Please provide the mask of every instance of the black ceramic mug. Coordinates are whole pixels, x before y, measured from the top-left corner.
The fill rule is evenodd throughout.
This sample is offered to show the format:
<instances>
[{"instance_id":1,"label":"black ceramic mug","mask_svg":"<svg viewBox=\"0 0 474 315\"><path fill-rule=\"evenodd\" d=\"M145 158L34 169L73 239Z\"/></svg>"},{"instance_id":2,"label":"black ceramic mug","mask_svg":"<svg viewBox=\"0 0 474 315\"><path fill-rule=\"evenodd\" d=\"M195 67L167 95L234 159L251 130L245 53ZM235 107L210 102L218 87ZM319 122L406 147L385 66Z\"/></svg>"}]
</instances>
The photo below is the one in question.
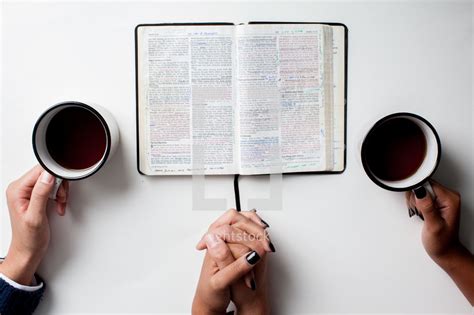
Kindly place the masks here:
<instances>
[{"instance_id":1,"label":"black ceramic mug","mask_svg":"<svg viewBox=\"0 0 474 315\"><path fill-rule=\"evenodd\" d=\"M422 186L434 197L434 192L429 182L430 178L437 169L441 155L441 145L439 137L434 127L424 118L415 114L403 112L389 115L378 120L369 130L363 139L361 150L361 159L363 167L369 178L376 184L385 189L393 191L410 191Z\"/></svg>"}]
</instances>

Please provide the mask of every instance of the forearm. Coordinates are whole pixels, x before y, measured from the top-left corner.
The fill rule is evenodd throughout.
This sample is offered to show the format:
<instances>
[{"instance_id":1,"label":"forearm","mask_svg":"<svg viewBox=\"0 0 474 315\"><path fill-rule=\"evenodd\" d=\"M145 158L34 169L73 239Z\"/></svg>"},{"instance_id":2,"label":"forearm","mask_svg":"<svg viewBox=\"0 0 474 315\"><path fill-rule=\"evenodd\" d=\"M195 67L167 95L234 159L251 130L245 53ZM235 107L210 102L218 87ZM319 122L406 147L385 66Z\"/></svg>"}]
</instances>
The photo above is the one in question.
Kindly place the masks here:
<instances>
[{"instance_id":1,"label":"forearm","mask_svg":"<svg viewBox=\"0 0 474 315\"><path fill-rule=\"evenodd\" d=\"M435 260L438 265L447 272L470 303L474 306L474 256L463 246L460 243L451 253L441 258Z\"/></svg>"}]
</instances>

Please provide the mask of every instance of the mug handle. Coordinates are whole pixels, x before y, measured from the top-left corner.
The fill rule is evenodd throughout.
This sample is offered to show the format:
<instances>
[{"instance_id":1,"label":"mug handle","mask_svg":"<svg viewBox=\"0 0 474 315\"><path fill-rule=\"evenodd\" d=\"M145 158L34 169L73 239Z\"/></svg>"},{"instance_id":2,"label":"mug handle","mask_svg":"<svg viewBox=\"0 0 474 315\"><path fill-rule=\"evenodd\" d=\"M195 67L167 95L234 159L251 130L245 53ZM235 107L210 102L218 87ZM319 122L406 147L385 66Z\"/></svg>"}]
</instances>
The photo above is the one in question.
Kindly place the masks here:
<instances>
[{"instance_id":1,"label":"mug handle","mask_svg":"<svg viewBox=\"0 0 474 315\"><path fill-rule=\"evenodd\" d=\"M55 177L54 181L54 185L52 190L49 196L49 199L54 200L58 199L57 198L57 193L63 180L63 179L56 177Z\"/></svg>"},{"instance_id":2,"label":"mug handle","mask_svg":"<svg viewBox=\"0 0 474 315\"><path fill-rule=\"evenodd\" d=\"M433 200L436 199L436 195L429 180L427 181L422 185L427 191L431 196L431 197Z\"/></svg>"}]
</instances>

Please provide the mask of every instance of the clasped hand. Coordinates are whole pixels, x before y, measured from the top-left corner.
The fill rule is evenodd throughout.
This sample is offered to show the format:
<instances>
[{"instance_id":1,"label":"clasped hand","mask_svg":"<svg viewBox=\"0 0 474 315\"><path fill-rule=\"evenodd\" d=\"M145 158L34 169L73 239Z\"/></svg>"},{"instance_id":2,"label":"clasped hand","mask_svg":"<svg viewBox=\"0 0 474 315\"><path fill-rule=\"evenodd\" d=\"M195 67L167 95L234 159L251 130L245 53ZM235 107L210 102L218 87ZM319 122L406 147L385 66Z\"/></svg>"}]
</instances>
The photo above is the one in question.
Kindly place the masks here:
<instances>
[{"instance_id":1,"label":"clasped hand","mask_svg":"<svg viewBox=\"0 0 474 315\"><path fill-rule=\"evenodd\" d=\"M207 249L202 267L201 274L193 303L192 314L225 314L231 300L235 305L239 314L269 314L269 309L267 295L266 265L268 252L275 252L275 248L271 241L267 232L268 224L259 217L255 210L242 212L230 209L215 221L197 245L198 251Z\"/></svg>"}]
</instances>

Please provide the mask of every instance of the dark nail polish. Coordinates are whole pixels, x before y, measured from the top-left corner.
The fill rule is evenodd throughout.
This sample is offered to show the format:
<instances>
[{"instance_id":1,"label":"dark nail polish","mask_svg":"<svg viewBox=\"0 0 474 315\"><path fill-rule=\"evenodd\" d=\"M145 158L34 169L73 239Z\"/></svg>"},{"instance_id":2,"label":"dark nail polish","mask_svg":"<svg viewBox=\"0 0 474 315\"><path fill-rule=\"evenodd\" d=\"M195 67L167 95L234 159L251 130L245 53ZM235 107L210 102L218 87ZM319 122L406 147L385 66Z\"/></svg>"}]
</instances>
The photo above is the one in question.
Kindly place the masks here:
<instances>
[{"instance_id":1,"label":"dark nail polish","mask_svg":"<svg viewBox=\"0 0 474 315\"><path fill-rule=\"evenodd\" d=\"M250 284L251 284L251 288L254 292L256 289L256 284L254 279L252 278Z\"/></svg>"},{"instance_id":2,"label":"dark nail polish","mask_svg":"<svg viewBox=\"0 0 474 315\"><path fill-rule=\"evenodd\" d=\"M271 243L270 241L269 246L272 252L276 252L275 248L272 242Z\"/></svg>"},{"instance_id":3,"label":"dark nail polish","mask_svg":"<svg viewBox=\"0 0 474 315\"><path fill-rule=\"evenodd\" d=\"M419 213L419 212L417 208L415 206L414 210L414 212L418 217Z\"/></svg>"},{"instance_id":4,"label":"dark nail polish","mask_svg":"<svg viewBox=\"0 0 474 315\"><path fill-rule=\"evenodd\" d=\"M261 222L265 225L266 225L267 229L268 228L270 227L268 223L262 219L261 218Z\"/></svg>"},{"instance_id":5,"label":"dark nail polish","mask_svg":"<svg viewBox=\"0 0 474 315\"><path fill-rule=\"evenodd\" d=\"M411 208L408 208L409 216L410 218L414 216L415 215L415 211Z\"/></svg>"},{"instance_id":6,"label":"dark nail polish","mask_svg":"<svg viewBox=\"0 0 474 315\"><path fill-rule=\"evenodd\" d=\"M253 251L246 256L246 260L247 260L249 264L254 265L260 260L260 257L257 252Z\"/></svg>"},{"instance_id":7,"label":"dark nail polish","mask_svg":"<svg viewBox=\"0 0 474 315\"><path fill-rule=\"evenodd\" d=\"M418 215L420 218L420 219L424 221L424 218L422 213L420 212L419 211Z\"/></svg>"},{"instance_id":8,"label":"dark nail polish","mask_svg":"<svg viewBox=\"0 0 474 315\"><path fill-rule=\"evenodd\" d=\"M422 186L417 188L414 191L415 195L417 199L423 199L426 195L426 189Z\"/></svg>"}]
</instances>

